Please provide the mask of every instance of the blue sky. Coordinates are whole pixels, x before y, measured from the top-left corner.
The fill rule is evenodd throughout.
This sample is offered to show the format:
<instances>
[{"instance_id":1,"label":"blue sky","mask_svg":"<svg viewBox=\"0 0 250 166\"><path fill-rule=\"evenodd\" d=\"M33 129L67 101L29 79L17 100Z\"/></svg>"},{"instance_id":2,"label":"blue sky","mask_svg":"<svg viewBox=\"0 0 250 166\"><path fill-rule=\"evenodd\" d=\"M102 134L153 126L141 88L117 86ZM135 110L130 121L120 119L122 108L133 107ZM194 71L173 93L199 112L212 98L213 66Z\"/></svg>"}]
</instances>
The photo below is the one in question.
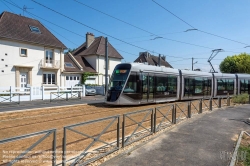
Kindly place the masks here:
<instances>
[{"instance_id":1,"label":"blue sky","mask_svg":"<svg viewBox=\"0 0 250 166\"><path fill-rule=\"evenodd\" d=\"M53 12L37 4L30 0L0 0L0 11L8 11L36 19L42 23L59 39L69 48L75 48L81 45L85 40L85 33L92 32L96 37L101 36L108 37L109 42L113 45L124 58L123 62L132 62L138 57L139 53L147 50L152 54L158 56L159 53L166 56L166 60L175 68L182 69L191 69L192 62L191 58L194 57L194 62L198 61L193 68L199 68L203 71L209 71L210 67L207 60L211 54L213 49L222 49L225 51L219 53L211 62L217 71L220 63L225 57L230 56L244 52L250 53L250 47L244 48L250 44L250 12L249 8L250 4L250 0L242 0L238 1L234 0L192 0L188 1L184 0L154 0L159 4L186 22L184 22L174 16L162 8L151 0L82 0L38 0L36 1L63 14L79 22L78 23ZM98 10L123 21L122 22L87 7L81 4L87 5ZM237 41L235 42L206 34L200 31L203 31ZM28 13L21 10L25 4L27 8ZM184 32L188 29L194 28L199 30ZM155 35L162 37L154 40ZM134 26L123 23L125 22ZM15 7L13 4L20 7ZM54 25L48 22L56 24Z\"/></svg>"}]
</instances>

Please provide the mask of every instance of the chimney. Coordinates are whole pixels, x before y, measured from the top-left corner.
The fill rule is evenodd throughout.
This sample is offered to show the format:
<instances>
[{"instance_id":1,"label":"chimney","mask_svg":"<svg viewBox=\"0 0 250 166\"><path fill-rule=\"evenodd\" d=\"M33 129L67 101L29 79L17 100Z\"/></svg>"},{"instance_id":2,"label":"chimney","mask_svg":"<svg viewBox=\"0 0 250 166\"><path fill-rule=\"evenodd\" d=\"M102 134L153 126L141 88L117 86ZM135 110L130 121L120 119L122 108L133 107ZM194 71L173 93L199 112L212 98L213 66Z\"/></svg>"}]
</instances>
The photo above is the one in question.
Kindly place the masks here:
<instances>
[{"instance_id":1,"label":"chimney","mask_svg":"<svg viewBox=\"0 0 250 166\"><path fill-rule=\"evenodd\" d=\"M91 33L87 32L86 37L86 48L87 48L91 45L95 38L93 33Z\"/></svg>"},{"instance_id":2,"label":"chimney","mask_svg":"<svg viewBox=\"0 0 250 166\"><path fill-rule=\"evenodd\" d=\"M161 54L159 54L158 61L158 66L161 66Z\"/></svg>"}]
</instances>

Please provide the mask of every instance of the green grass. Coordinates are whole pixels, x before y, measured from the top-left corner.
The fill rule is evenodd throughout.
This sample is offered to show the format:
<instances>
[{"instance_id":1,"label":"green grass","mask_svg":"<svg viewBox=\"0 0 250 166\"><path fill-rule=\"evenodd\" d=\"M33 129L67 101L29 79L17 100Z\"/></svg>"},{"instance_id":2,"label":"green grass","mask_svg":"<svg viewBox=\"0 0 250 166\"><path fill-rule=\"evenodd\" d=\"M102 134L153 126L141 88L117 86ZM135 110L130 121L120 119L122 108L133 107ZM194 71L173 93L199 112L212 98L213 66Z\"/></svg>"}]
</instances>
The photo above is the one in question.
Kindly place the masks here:
<instances>
[{"instance_id":1,"label":"green grass","mask_svg":"<svg viewBox=\"0 0 250 166\"><path fill-rule=\"evenodd\" d=\"M247 94L240 94L242 95L233 96L232 101L235 103L239 103L244 104L249 102L249 95Z\"/></svg>"},{"instance_id":2,"label":"green grass","mask_svg":"<svg viewBox=\"0 0 250 166\"><path fill-rule=\"evenodd\" d=\"M239 161L244 163L244 166L250 166L250 145L246 146L240 146L238 150L238 157ZM246 158L243 158L242 160L241 155L242 152L246 153Z\"/></svg>"}]
</instances>

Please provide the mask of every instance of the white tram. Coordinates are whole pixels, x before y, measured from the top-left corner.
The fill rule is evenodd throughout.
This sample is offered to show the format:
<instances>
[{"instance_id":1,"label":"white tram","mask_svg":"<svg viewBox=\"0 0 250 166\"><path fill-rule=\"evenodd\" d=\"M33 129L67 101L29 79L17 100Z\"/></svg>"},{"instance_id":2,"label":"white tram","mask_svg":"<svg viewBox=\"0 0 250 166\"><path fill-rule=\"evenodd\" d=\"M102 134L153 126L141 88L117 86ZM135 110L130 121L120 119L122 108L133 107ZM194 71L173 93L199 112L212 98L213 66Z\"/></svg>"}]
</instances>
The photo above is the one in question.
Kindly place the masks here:
<instances>
[{"instance_id":1,"label":"white tram","mask_svg":"<svg viewBox=\"0 0 250 166\"><path fill-rule=\"evenodd\" d=\"M188 100L204 98L219 97L224 97L244 93L250 94L250 75L246 74L233 74L215 73L211 73L196 71L190 71L147 65L139 63L123 63L116 66L111 77L109 85L105 99L107 104L118 105L136 105L152 103L156 103L180 100Z\"/></svg>"}]
</instances>

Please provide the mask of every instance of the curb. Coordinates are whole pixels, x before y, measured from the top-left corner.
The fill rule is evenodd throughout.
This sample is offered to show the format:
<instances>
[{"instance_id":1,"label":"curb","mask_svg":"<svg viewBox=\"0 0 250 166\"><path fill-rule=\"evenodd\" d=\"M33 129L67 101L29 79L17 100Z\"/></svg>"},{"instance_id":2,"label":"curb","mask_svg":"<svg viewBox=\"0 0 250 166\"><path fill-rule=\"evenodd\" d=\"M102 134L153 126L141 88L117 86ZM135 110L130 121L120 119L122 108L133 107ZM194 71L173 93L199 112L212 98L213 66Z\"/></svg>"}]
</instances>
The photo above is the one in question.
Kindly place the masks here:
<instances>
[{"instance_id":1,"label":"curb","mask_svg":"<svg viewBox=\"0 0 250 166\"><path fill-rule=\"evenodd\" d=\"M230 163L229 166L235 166L235 164L237 157L238 150L240 146L241 141L244 133L248 135L249 137L250 135L250 134L249 134L245 131L241 131L241 132L238 139L234 152Z\"/></svg>"}]
</instances>

